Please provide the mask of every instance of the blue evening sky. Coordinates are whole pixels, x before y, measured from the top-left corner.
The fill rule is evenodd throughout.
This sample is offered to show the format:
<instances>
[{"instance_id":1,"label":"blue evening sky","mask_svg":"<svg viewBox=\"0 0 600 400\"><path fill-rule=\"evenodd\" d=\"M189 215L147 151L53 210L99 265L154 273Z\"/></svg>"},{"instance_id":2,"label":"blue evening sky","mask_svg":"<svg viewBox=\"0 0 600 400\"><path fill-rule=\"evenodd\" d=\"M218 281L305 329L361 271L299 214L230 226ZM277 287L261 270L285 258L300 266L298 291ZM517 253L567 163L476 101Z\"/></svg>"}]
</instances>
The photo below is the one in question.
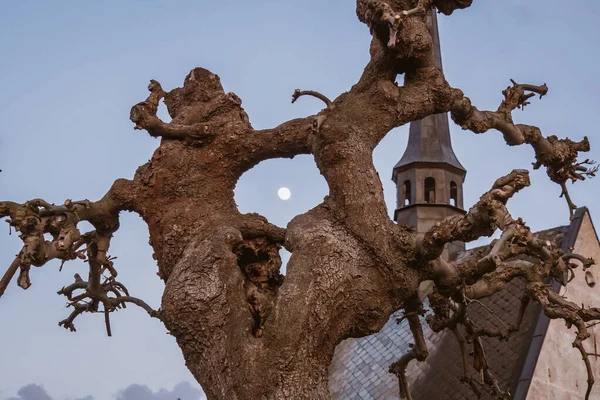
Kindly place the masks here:
<instances>
[{"instance_id":1,"label":"blue evening sky","mask_svg":"<svg viewBox=\"0 0 600 400\"><path fill-rule=\"evenodd\" d=\"M308 98L289 104L294 88L318 90L333 98L352 87L368 59L369 30L356 19L354 1L135 0L102 2L65 0L59 1L0 1L0 169L0 199L22 202L38 196L59 204L66 199L99 199L117 177L131 178L137 167L148 160L159 141L135 130L128 117L131 106L146 98L148 79L158 79L166 90L179 86L190 69L199 65L219 74L225 89L240 96L255 128L265 128L321 110L319 101ZM56 324L70 313L57 291L85 267L79 263L67 264L60 274L56 262L31 272L33 286L25 292L12 283L0 301L0 400L115 399L166 399L177 395L189 400L200 398L198 387L185 365L176 343L159 322L149 319L143 311L130 307L112 316L113 338L107 338L101 315L84 315L77 319L77 333L68 332ZM599 45L600 2L576 1L568 7L559 0L476 1L470 9L439 17L444 68L449 83L462 89L480 109L496 109L510 77L520 82L549 85L549 95L514 114L516 121L538 125L546 133L578 139L589 135L593 148L588 157L600 160L597 117L600 112ZM242 212L259 212L283 227L294 216L317 205L328 191L310 156L264 162L242 177L235 196ZM470 207L494 180L516 168L531 168L533 150L526 146L508 148L497 131L478 135L451 126L454 151L468 171L465 187L465 205ZM158 308L163 285L157 276L145 225L138 216L126 213L111 246L120 277L132 293ZM541 170L532 172L532 185L508 203L514 216L523 216L534 231L568 223L568 212L558 187ZM376 150L374 160L384 183L390 214L395 206L395 189L390 179L391 169L405 150L408 128L402 127L390 133ZM597 180L577 184L570 190L577 205L587 205L594 217L600 215ZM0 237L0 266L7 267L21 247L18 237L5 226ZM291 188L292 198L286 202L277 199L276 192L281 185Z\"/></svg>"}]
</instances>

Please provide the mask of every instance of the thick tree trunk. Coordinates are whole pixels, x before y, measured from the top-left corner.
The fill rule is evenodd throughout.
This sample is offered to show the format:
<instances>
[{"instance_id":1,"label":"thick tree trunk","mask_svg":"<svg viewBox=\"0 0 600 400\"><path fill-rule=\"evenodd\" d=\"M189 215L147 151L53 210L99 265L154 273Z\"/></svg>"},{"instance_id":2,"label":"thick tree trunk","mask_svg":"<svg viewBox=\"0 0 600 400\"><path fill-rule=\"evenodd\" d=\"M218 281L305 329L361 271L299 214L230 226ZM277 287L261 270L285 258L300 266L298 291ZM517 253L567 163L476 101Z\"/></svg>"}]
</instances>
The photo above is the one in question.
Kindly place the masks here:
<instances>
[{"instance_id":1,"label":"thick tree trunk","mask_svg":"<svg viewBox=\"0 0 600 400\"><path fill-rule=\"evenodd\" d=\"M287 268L288 273L273 304L264 305L272 310L266 320L262 337L253 336L254 321L249 306L244 274L234 251L241 238L233 225L221 225L216 234L198 238L190 243L168 277L162 303L161 314L166 325L182 349L187 365L203 387L210 399L328 399L328 368L336 345L346 337L367 334L381 328L394 308L388 296L375 289L386 284L370 255L353 237L334 223L324 207L318 208L293 220L289 227L287 239L293 254Z\"/></svg>"},{"instance_id":2,"label":"thick tree trunk","mask_svg":"<svg viewBox=\"0 0 600 400\"><path fill-rule=\"evenodd\" d=\"M290 122L283 136L276 130L264 132L266 143L260 143L261 135L250 131L237 102L224 121L228 129L208 145L195 145L187 140L165 138L149 163L139 169L135 179L139 186L134 209L147 221L160 275L166 282L160 314L171 334L175 336L190 369L211 399L328 399L328 368L336 345L346 337L364 335L379 330L390 316L417 289L419 278L417 271L406 269L405 260L413 256L414 238L411 232L397 229L387 215L380 181L372 164L371 153L381 128L366 130L352 119L342 118L326 122L312 138L307 137L310 121ZM294 219L284 231L269 224L260 216L239 214L233 198L233 189L239 176L263 157L264 145L278 145L265 154L312 151L331 188L331 194L325 202L309 212ZM210 94L198 105L197 93L204 93L217 79L206 70L196 69L187 77L184 88L169 93L165 99L177 128L164 126L154 121L150 128L170 135L202 120L196 116L198 108L230 103L232 95ZM277 251L283 243L292 253L285 278L279 275L280 259ZM360 99L347 103L347 113L357 119L364 117ZM188 113L180 110L185 101L191 102ZM202 92L195 88L197 81L202 83ZM160 94L156 85L150 89Z\"/></svg>"}]
</instances>

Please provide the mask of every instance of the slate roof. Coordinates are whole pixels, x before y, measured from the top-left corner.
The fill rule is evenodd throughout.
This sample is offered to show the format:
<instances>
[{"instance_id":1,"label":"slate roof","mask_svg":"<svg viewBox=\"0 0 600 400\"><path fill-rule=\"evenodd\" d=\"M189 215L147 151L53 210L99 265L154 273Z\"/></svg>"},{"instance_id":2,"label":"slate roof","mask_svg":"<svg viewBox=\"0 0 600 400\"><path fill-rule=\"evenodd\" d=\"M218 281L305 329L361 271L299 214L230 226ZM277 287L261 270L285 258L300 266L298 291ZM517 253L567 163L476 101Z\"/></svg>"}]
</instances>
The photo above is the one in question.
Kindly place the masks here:
<instances>
[{"instance_id":1,"label":"slate roof","mask_svg":"<svg viewBox=\"0 0 600 400\"><path fill-rule=\"evenodd\" d=\"M388 367L402 355L409 348L409 344L414 340L406 322L398 326L395 319L402 315L398 313L392 315L388 322L380 332L366 337L357 339L351 338L346 340L337 346L332 362L329 368L330 373L329 380L330 392L333 399L350 399L373 400L399 398L398 391L398 383L396 377L388 372ZM425 333L427 343L429 348L435 348L442 337L427 329Z\"/></svg>"},{"instance_id":2,"label":"slate roof","mask_svg":"<svg viewBox=\"0 0 600 400\"><path fill-rule=\"evenodd\" d=\"M388 372L388 367L408 350L413 339L406 320L399 326L395 321L399 314L392 317L380 332L363 338L346 340L337 346L329 371L329 382L332 399L386 400L399 399L397 378ZM537 304L531 303L525 314L520 329L507 342L491 338L483 338L485 349L491 369L503 388L524 398L549 321ZM477 398L468 385L460 382L462 367L459 349L454 337L450 332L434 333L425 322L423 328L430 354L424 363L411 362L407 370L407 376L414 400L459 400ZM513 323L518 311L525 283L518 278L507 284L504 290L482 301L485 307L475 303L469 306L469 316L478 326L498 326L499 323L490 311L499 316L507 323ZM582 208L576 211L575 220L568 226L554 228L536 233L537 238L552 241L566 250L574 245L583 215L588 209ZM483 390L481 399L493 399ZM467 251L466 256L476 249Z\"/></svg>"},{"instance_id":3,"label":"slate roof","mask_svg":"<svg viewBox=\"0 0 600 400\"><path fill-rule=\"evenodd\" d=\"M445 333L439 347L425 362L430 365L429 372L421 375L411 383L411 392L415 400L438 399L458 400L477 399L476 395L468 385L461 383L458 379L462 374L462 364L458 345L453 335ZM494 338L482 338L487 358L492 372L498 380L501 388L508 389L510 393L514 393L520 374L520 367L523 363L540 310L538 304L533 304L528 307L520 329L507 341L500 341ZM514 321L520 305L520 299L524 291L525 284L521 279L512 281L503 291L492 297L482 301L493 313L499 316L508 324ZM478 304L472 304L469 308L469 315L476 325L483 327L498 327L499 323L494 318L485 308ZM477 379L475 371L469 366L474 378ZM485 399L494 397L483 395ZM435 385L430 384L435 381Z\"/></svg>"}]
</instances>

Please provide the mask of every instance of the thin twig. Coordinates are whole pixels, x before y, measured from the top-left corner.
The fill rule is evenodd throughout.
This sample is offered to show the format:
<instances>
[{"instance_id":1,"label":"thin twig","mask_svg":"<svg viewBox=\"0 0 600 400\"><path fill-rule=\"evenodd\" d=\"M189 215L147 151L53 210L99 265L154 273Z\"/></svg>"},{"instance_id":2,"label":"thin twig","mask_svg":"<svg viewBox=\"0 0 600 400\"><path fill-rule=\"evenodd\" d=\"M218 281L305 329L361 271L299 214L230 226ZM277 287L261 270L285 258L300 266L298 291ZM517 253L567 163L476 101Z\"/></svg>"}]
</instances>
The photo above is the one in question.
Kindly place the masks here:
<instances>
[{"instance_id":1,"label":"thin twig","mask_svg":"<svg viewBox=\"0 0 600 400\"><path fill-rule=\"evenodd\" d=\"M406 315L415 343L410 350L406 353L397 361L390 365L389 372L394 374L398 377L400 398L409 400L413 399L408 386L408 381L406 375L406 369L409 363L414 359L422 362L428 357L428 351L418 314L415 312L410 312Z\"/></svg>"},{"instance_id":2,"label":"thin twig","mask_svg":"<svg viewBox=\"0 0 600 400\"><path fill-rule=\"evenodd\" d=\"M106 326L107 336L111 337L112 336L111 332L110 319L110 312L105 303L104 308L105 324Z\"/></svg>"},{"instance_id":3,"label":"thin twig","mask_svg":"<svg viewBox=\"0 0 600 400\"><path fill-rule=\"evenodd\" d=\"M597 321L593 323L586 326L586 328L590 328L595 326L599 324L600 324L600 321Z\"/></svg>"},{"instance_id":4,"label":"thin twig","mask_svg":"<svg viewBox=\"0 0 600 400\"><path fill-rule=\"evenodd\" d=\"M473 300L466 297L465 298L466 300L470 302L474 302L478 304L484 308L487 311L497 320L498 320L507 331L510 331L510 327L497 315L489 308L484 304L480 301L475 299Z\"/></svg>"},{"instance_id":5,"label":"thin twig","mask_svg":"<svg viewBox=\"0 0 600 400\"><path fill-rule=\"evenodd\" d=\"M570 220L574 220L574 212L577 208L577 207L572 201L565 182L563 182L560 184L562 191L560 197L564 197L567 202L569 208L570 216Z\"/></svg>"},{"instance_id":6,"label":"thin twig","mask_svg":"<svg viewBox=\"0 0 600 400\"><path fill-rule=\"evenodd\" d=\"M325 103L327 107L331 106L332 102L329 98L322 94L316 91L309 90L303 91L299 89L296 89L293 94L292 97L292 103L295 103L298 98L302 96L307 95L315 97L321 100Z\"/></svg>"},{"instance_id":7,"label":"thin twig","mask_svg":"<svg viewBox=\"0 0 600 400\"><path fill-rule=\"evenodd\" d=\"M577 337L573 343L573 347L576 347L580 352L584 361L588 378L587 381L587 388L585 398L585 400L588 400L593 386L594 384L594 380L593 373L589 359L588 354L583 346L581 334L578 334Z\"/></svg>"},{"instance_id":8,"label":"thin twig","mask_svg":"<svg viewBox=\"0 0 600 400\"><path fill-rule=\"evenodd\" d=\"M17 256L13 261L9 267L0 281L0 298L3 295L8 285L16 273L16 272L19 268L21 260L20 256Z\"/></svg>"},{"instance_id":9,"label":"thin twig","mask_svg":"<svg viewBox=\"0 0 600 400\"><path fill-rule=\"evenodd\" d=\"M463 367L463 377L466 382L469 378L468 375L468 366L466 348L465 344L465 340L462 336L458 330L459 329L455 326L451 328L451 329L458 343L461 354L462 363Z\"/></svg>"},{"instance_id":10,"label":"thin twig","mask_svg":"<svg viewBox=\"0 0 600 400\"><path fill-rule=\"evenodd\" d=\"M540 95L540 99L545 95L547 94L548 90L546 83L542 85L522 84L520 84L516 82L512 79L510 79L514 86L519 86L523 88L524 90L529 91L536 93Z\"/></svg>"}]
</instances>

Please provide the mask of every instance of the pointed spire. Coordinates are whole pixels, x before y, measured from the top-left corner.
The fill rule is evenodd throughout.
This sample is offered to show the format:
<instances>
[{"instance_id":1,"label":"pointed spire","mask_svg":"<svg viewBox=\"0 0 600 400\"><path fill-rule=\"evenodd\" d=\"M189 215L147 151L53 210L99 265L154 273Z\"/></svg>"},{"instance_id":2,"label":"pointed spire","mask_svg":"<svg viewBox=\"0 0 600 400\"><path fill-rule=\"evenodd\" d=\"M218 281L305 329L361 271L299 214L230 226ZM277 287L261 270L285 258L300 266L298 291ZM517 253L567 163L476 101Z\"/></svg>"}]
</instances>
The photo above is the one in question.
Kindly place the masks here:
<instances>
[{"instance_id":1,"label":"pointed spire","mask_svg":"<svg viewBox=\"0 0 600 400\"><path fill-rule=\"evenodd\" d=\"M431 115L421 120L411 122L409 132L409 138L407 147L404 154L398 163L395 165L392 178L395 183L398 172L408 169L410 164L417 163L429 163L444 164L459 170L462 174L466 174L466 170L458 160L452 148L449 128L448 117L446 113ZM432 36L435 65L441 69L442 65L440 42L437 20L436 10L432 8L427 17L427 23Z\"/></svg>"},{"instance_id":2,"label":"pointed spire","mask_svg":"<svg viewBox=\"0 0 600 400\"><path fill-rule=\"evenodd\" d=\"M434 61L436 68L443 69L442 65L441 50L439 34L437 19L437 14L435 8L431 8L427 17L427 26L432 37L434 57Z\"/></svg>"}]
</instances>

